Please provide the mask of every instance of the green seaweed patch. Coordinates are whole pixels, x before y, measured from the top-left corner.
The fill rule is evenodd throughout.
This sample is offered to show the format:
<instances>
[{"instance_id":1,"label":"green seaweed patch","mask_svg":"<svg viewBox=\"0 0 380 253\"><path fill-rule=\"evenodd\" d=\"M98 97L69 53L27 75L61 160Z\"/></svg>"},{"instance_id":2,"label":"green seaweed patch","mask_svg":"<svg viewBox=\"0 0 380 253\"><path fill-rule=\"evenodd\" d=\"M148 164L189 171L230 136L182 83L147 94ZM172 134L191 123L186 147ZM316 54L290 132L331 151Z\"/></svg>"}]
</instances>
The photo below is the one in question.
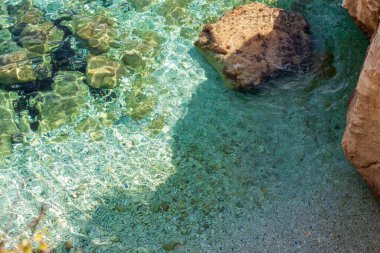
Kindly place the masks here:
<instances>
[{"instance_id":1,"label":"green seaweed patch","mask_svg":"<svg viewBox=\"0 0 380 253\"><path fill-rule=\"evenodd\" d=\"M157 97L153 95L141 94L135 94L131 93L133 94L127 94L126 97L126 114L136 120L140 120L146 117L149 113L153 111L158 101Z\"/></svg>"},{"instance_id":2,"label":"green seaweed patch","mask_svg":"<svg viewBox=\"0 0 380 253\"><path fill-rule=\"evenodd\" d=\"M168 201L163 201L159 203L153 203L151 206L151 211L155 213L161 212L165 212L169 211L170 207L170 202Z\"/></svg>"},{"instance_id":3,"label":"green seaweed patch","mask_svg":"<svg viewBox=\"0 0 380 253\"><path fill-rule=\"evenodd\" d=\"M52 139L51 142L56 143L60 143L64 142L68 140L70 136L67 134L63 134L59 135L59 136Z\"/></svg>"},{"instance_id":4,"label":"green seaweed patch","mask_svg":"<svg viewBox=\"0 0 380 253\"><path fill-rule=\"evenodd\" d=\"M156 10L157 14L161 15L161 16L165 17L165 24L170 25L183 25L192 23L193 21L188 11L188 6L191 2L191 0L185 0L181 1L173 0L169 0L159 5Z\"/></svg>"},{"instance_id":5,"label":"green seaweed patch","mask_svg":"<svg viewBox=\"0 0 380 253\"><path fill-rule=\"evenodd\" d=\"M138 12L142 12L147 11L152 4L157 2L157 0L130 0L129 2L131 3L133 8Z\"/></svg>"},{"instance_id":6,"label":"green seaweed patch","mask_svg":"<svg viewBox=\"0 0 380 253\"><path fill-rule=\"evenodd\" d=\"M100 124L94 119L90 117L88 117L79 123L75 128L76 131L80 133L89 133L90 136L93 141L99 141L103 139L103 136L101 130Z\"/></svg>"},{"instance_id":7,"label":"green seaweed patch","mask_svg":"<svg viewBox=\"0 0 380 253\"><path fill-rule=\"evenodd\" d=\"M164 116L160 116L158 117L157 117L151 121L148 127L149 131L154 134L157 134L161 132L165 125L165 118Z\"/></svg>"},{"instance_id":8,"label":"green seaweed patch","mask_svg":"<svg viewBox=\"0 0 380 253\"><path fill-rule=\"evenodd\" d=\"M138 51L134 50L132 51L125 52L123 56L122 57L122 61L124 64L126 66L130 68L134 69L138 71L145 69L146 65L146 61L144 58Z\"/></svg>"},{"instance_id":9,"label":"green seaweed patch","mask_svg":"<svg viewBox=\"0 0 380 253\"><path fill-rule=\"evenodd\" d=\"M176 246L180 245L180 242L176 241L168 243L162 245L162 248L166 251L173 251L176 247Z\"/></svg>"},{"instance_id":10,"label":"green seaweed patch","mask_svg":"<svg viewBox=\"0 0 380 253\"><path fill-rule=\"evenodd\" d=\"M149 113L153 111L158 101L157 95L147 92L147 90L153 90L157 85L157 81L154 77L150 76L146 76L136 75L136 81L131 83L132 86L127 88L129 89L125 91L125 99L126 113L134 119L136 120L140 120L146 117Z\"/></svg>"},{"instance_id":11,"label":"green seaweed patch","mask_svg":"<svg viewBox=\"0 0 380 253\"><path fill-rule=\"evenodd\" d=\"M100 112L99 118L102 124L107 127L111 127L117 119L116 115L114 113L110 112L102 112L101 114Z\"/></svg>"},{"instance_id":12,"label":"green seaweed patch","mask_svg":"<svg viewBox=\"0 0 380 253\"><path fill-rule=\"evenodd\" d=\"M163 44L165 40L158 33L154 31L147 31L135 30L134 29L133 34L139 38L130 39L127 44L126 47L127 50L132 51L138 52L139 55L146 58L152 58L156 57L161 54L162 44Z\"/></svg>"},{"instance_id":13,"label":"green seaweed patch","mask_svg":"<svg viewBox=\"0 0 380 253\"><path fill-rule=\"evenodd\" d=\"M185 39L192 40L194 40L198 34L199 33L192 28L190 27L182 27L180 32L180 36Z\"/></svg>"}]
</instances>

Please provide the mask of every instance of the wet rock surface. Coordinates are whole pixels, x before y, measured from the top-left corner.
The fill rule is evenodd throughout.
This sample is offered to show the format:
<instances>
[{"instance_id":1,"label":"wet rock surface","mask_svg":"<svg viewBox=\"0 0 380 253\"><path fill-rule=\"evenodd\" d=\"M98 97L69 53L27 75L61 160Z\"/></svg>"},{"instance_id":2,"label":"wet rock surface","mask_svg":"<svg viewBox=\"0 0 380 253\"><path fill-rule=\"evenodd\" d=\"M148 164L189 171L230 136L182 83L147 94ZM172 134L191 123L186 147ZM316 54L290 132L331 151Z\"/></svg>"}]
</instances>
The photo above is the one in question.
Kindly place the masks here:
<instances>
[{"instance_id":1,"label":"wet rock surface","mask_svg":"<svg viewBox=\"0 0 380 253\"><path fill-rule=\"evenodd\" d=\"M304 63L308 56L310 51L310 36L308 32L308 25L302 14L277 8L271 8L259 3L252 3L237 8L227 13L216 23L205 26L199 37L195 44L205 56L212 65L221 73L231 87L238 89L245 90L254 88L260 85L268 78L279 71L297 69Z\"/></svg>"}]
</instances>

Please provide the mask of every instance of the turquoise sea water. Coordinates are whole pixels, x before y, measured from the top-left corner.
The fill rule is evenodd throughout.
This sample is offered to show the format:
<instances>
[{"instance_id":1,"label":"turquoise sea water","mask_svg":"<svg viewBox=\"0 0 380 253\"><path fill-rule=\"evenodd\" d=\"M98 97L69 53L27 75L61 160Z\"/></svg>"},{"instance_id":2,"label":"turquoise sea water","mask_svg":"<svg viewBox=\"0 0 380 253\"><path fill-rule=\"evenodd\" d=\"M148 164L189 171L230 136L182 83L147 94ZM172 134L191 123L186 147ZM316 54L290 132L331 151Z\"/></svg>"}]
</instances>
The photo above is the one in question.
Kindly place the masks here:
<instances>
[{"instance_id":1,"label":"turquoise sea water","mask_svg":"<svg viewBox=\"0 0 380 253\"><path fill-rule=\"evenodd\" d=\"M41 206L45 207L46 212L38 227L49 243L64 253L63 242L70 241L74 246L71 252L81 249L85 252L162 252L171 242L177 252L333 252L375 252L380 246L380 230L379 207L354 169L345 160L340 144L345 125L345 115L349 98L355 86L365 55L368 42L336 0L272 1L271 5L302 11L308 19L313 39L314 60L310 71L273 79L262 89L247 94L227 89L220 78L192 45L203 25L214 21L226 11L250 1L228 0L149 0L135 1L111 0L97 1L35 0L34 5L45 12L45 19L52 20L73 14L87 16L103 12L117 21L118 44L108 54L115 59L120 59L125 51L134 50L141 54L146 65L142 68L132 69L125 74L120 86L111 92L93 92L77 119L51 131L27 133L29 144L14 144L12 155L2 158L0 166L0 233L11 244L31 233L30 225L38 215ZM101 140L93 141L89 132L79 133L74 129L82 120L90 117L100 123L104 114L114 114L115 119L108 127L100 124ZM325 70L334 68L337 73L327 74Z\"/></svg>"}]
</instances>

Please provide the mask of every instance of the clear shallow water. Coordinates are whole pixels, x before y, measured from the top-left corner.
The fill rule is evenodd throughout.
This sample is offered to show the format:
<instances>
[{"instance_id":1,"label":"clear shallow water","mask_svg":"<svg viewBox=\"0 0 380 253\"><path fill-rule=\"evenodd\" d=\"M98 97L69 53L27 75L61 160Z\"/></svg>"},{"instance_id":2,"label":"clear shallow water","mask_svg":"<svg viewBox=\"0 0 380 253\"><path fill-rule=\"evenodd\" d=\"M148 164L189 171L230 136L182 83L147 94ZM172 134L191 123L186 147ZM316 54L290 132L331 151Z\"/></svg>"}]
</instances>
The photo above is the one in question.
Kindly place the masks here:
<instances>
[{"instance_id":1,"label":"clear shallow water","mask_svg":"<svg viewBox=\"0 0 380 253\"><path fill-rule=\"evenodd\" d=\"M379 207L355 171L345 160L340 147L340 141L344 128L344 117L349 97L353 90L365 55L367 41L341 7L339 1L309 1L304 10L313 34L316 63L312 71L272 80L266 87L254 93L239 93L227 89L216 73L192 46L203 23L214 20L232 7L249 1L152 1L150 6L134 8L128 1L105 1L107 8L101 1L85 4L74 1L51 1L34 1L38 7L46 11L49 18L57 18L59 10L70 8L86 14L105 11L117 19L122 48L111 50L112 57L118 58L124 50L139 44L150 67L139 73L129 73L110 99L94 95L89 99L88 108L82 111L79 121L89 115L98 120L102 111L115 113L117 120L111 127L102 127L103 140L95 142L87 134L73 132L76 122L44 134L31 133L32 145L15 145L13 155L2 161L0 179L1 232L11 241L29 233L29 224L37 215L41 204L46 205L46 214L39 227L52 244L58 244L59 249L67 239L85 252L160 252L165 243L178 242L177 252L223 252L340 251L348 250L374 252L379 246ZM134 96L140 87L144 93L157 99L154 110L138 121L130 117L127 96ZM337 74L329 78L322 75L318 63L329 53L333 55ZM278 1L277 6L303 10L303 3L294 4L290 1ZM153 132L149 127L154 119L164 119L164 126ZM57 143L52 141L63 134L66 140ZM155 78L141 81L140 74Z\"/></svg>"}]
</instances>

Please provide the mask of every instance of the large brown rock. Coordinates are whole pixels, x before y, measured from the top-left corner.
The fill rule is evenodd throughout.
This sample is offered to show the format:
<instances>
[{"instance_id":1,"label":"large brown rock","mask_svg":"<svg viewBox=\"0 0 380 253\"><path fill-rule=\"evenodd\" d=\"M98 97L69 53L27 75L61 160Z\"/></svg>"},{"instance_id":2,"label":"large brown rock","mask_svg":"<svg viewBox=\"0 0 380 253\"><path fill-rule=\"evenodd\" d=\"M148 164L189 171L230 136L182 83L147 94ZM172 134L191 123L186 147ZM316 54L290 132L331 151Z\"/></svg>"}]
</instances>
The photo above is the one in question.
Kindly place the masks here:
<instances>
[{"instance_id":1,"label":"large brown rock","mask_svg":"<svg viewBox=\"0 0 380 253\"><path fill-rule=\"evenodd\" d=\"M380 199L380 28L373 39L368 55L363 67L356 90L352 98L347 116L347 125L343 140L343 147L346 155L353 165L357 167L360 173L371 188L376 196Z\"/></svg>"},{"instance_id":2,"label":"large brown rock","mask_svg":"<svg viewBox=\"0 0 380 253\"><path fill-rule=\"evenodd\" d=\"M227 13L217 22L213 24L206 25L200 35L199 40L195 44L212 65L223 75L228 84L234 88L244 90L254 88L260 85L269 77L277 72L300 66L308 57L310 50L310 36L308 32L308 25L302 14L277 8L271 8L259 3L252 3L237 8Z\"/></svg>"},{"instance_id":3,"label":"large brown rock","mask_svg":"<svg viewBox=\"0 0 380 253\"><path fill-rule=\"evenodd\" d=\"M366 33L369 38L376 32L379 22L380 10L380 0L344 0L343 7L347 9L349 13L356 21L362 30Z\"/></svg>"},{"instance_id":4,"label":"large brown rock","mask_svg":"<svg viewBox=\"0 0 380 253\"><path fill-rule=\"evenodd\" d=\"M377 20L377 25L374 24L373 13L368 7L369 0L355 1L355 5L350 0L346 0L344 5L349 8L349 12L362 22L362 28L366 26L365 30L369 36L372 36L372 40L371 45L367 53L367 57L363 66L355 92L351 99L349 109L347 115L347 124L342 143L346 155L349 161L354 165L372 190L375 196L380 200L380 27L378 28L379 20ZM374 34L371 33L374 28L378 31L374 30Z\"/></svg>"}]
</instances>

